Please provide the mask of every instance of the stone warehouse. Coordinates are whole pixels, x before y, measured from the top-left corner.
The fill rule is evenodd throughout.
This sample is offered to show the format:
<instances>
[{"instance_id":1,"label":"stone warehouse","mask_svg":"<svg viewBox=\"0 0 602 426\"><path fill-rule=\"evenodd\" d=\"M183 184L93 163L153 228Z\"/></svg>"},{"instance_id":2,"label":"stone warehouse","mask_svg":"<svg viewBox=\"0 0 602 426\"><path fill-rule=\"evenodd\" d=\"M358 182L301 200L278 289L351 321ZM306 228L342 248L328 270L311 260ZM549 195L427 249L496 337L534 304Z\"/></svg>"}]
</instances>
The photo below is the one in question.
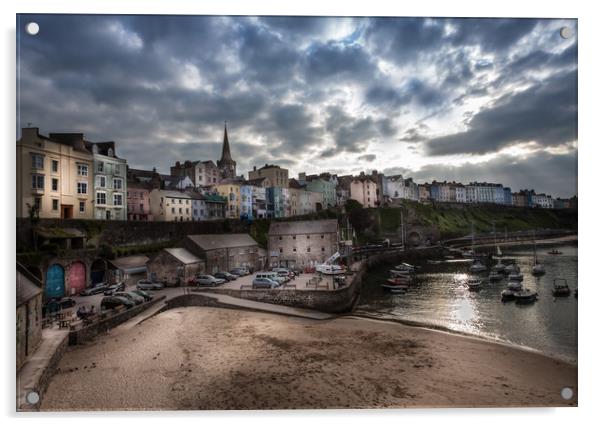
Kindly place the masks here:
<instances>
[{"instance_id":1,"label":"stone warehouse","mask_svg":"<svg viewBox=\"0 0 602 426\"><path fill-rule=\"evenodd\" d=\"M205 265L202 260L184 248L166 248L157 254L147 262L147 272L151 277L164 283L169 286L182 286L192 279L196 273L201 273L205 271Z\"/></svg>"},{"instance_id":2,"label":"stone warehouse","mask_svg":"<svg viewBox=\"0 0 602 426\"><path fill-rule=\"evenodd\" d=\"M297 267L314 265L322 262L338 251L338 223L336 219L328 219L326 220L279 222L274 222L270 225L268 237L269 266Z\"/></svg>"},{"instance_id":3,"label":"stone warehouse","mask_svg":"<svg viewBox=\"0 0 602 426\"><path fill-rule=\"evenodd\" d=\"M229 271L236 267L246 267L252 270L261 270L265 265L265 251L260 248L255 240L248 234L238 233L240 234L211 234L189 235L182 241L181 246L200 258L205 262L207 273L215 273L219 271Z\"/></svg>"}]
</instances>

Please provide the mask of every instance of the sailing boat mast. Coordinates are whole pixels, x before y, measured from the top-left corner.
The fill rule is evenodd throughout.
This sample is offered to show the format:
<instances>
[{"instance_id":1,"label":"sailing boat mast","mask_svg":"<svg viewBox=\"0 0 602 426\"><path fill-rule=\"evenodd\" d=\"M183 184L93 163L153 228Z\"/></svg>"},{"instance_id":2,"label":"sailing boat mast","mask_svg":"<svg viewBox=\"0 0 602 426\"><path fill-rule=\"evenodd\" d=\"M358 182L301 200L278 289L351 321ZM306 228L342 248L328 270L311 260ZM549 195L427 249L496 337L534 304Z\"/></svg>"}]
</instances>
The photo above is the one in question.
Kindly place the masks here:
<instances>
[{"instance_id":1,"label":"sailing boat mast","mask_svg":"<svg viewBox=\"0 0 602 426\"><path fill-rule=\"evenodd\" d=\"M404 221L403 208L400 208L400 222L401 234L402 250L405 250L405 230Z\"/></svg>"}]
</instances>

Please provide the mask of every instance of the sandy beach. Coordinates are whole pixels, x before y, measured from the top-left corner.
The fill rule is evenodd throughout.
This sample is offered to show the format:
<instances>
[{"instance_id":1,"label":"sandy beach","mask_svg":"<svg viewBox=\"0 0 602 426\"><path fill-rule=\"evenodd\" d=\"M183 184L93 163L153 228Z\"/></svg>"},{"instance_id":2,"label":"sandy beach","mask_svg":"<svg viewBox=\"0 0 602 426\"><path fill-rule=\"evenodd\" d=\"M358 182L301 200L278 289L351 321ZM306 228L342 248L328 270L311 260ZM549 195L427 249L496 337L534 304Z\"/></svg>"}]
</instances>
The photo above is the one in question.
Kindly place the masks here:
<instances>
[{"instance_id":1,"label":"sandy beach","mask_svg":"<svg viewBox=\"0 0 602 426\"><path fill-rule=\"evenodd\" d=\"M72 348L65 354L42 402L41 410L149 410L343 408L540 406L577 405L577 397L567 402L560 397L560 389L567 386L577 389L577 367L539 354L472 338L394 323L354 318L340 318L328 321L307 320L276 315L214 308L191 307L167 311L132 328L115 330L86 345Z\"/></svg>"}]
</instances>

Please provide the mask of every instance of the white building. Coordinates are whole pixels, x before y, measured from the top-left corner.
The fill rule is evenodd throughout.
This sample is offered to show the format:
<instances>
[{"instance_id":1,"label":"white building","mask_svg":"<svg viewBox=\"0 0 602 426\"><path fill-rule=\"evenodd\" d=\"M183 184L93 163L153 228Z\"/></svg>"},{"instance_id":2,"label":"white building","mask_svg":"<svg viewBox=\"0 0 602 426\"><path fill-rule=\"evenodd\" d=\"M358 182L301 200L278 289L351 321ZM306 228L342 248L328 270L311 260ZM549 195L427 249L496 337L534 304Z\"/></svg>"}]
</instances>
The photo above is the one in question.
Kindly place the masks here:
<instances>
[{"instance_id":1,"label":"white building","mask_svg":"<svg viewBox=\"0 0 602 426\"><path fill-rule=\"evenodd\" d=\"M405 191L404 180L402 175L396 175L392 176L385 176L385 182L384 195L392 199L396 199L405 198Z\"/></svg>"},{"instance_id":2,"label":"white building","mask_svg":"<svg viewBox=\"0 0 602 426\"><path fill-rule=\"evenodd\" d=\"M459 184L455 187L456 195L456 200L454 200L458 203L466 203L467 201L467 193L466 188L463 184Z\"/></svg>"}]
</instances>

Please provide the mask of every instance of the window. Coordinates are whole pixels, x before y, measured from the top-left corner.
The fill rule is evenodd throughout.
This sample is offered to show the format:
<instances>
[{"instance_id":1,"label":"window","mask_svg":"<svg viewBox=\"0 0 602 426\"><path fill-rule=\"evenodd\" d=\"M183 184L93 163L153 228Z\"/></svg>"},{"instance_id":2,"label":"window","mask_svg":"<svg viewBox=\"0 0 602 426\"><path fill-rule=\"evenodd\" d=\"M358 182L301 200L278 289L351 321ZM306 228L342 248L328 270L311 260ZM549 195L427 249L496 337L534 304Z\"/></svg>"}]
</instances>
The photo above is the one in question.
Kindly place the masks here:
<instances>
[{"instance_id":1,"label":"window","mask_svg":"<svg viewBox=\"0 0 602 426\"><path fill-rule=\"evenodd\" d=\"M41 175L36 174L32 175L32 189L44 189L44 175Z\"/></svg>"},{"instance_id":2,"label":"window","mask_svg":"<svg viewBox=\"0 0 602 426\"><path fill-rule=\"evenodd\" d=\"M321 239L324 239L324 235L321 235Z\"/></svg>"},{"instance_id":3,"label":"window","mask_svg":"<svg viewBox=\"0 0 602 426\"><path fill-rule=\"evenodd\" d=\"M177 200L179 201L179 204L182 204L182 199ZM180 210L181 212L181 209Z\"/></svg>"},{"instance_id":4,"label":"window","mask_svg":"<svg viewBox=\"0 0 602 426\"><path fill-rule=\"evenodd\" d=\"M79 212L81 213L85 213L85 207L86 203L84 201L80 201L79 204Z\"/></svg>"},{"instance_id":5,"label":"window","mask_svg":"<svg viewBox=\"0 0 602 426\"><path fill-rule=\"evenodd\" d=\"M102 188L106 188L106 177L104 176L98 176L98 186Z\"/></svg>"},{"instance_id":6,"label":"window","mask_svg":"<svg viewBox=\"0 0 602 426\"><path fill-rule=\"evenodd\" d=\"M296 235L295 236L294 234L293 239L296 240Z\"/></svg>"},{"instance_id":7,"label":"window","mask_svg":"<svg viewBox=\"0 0 602 426\"><path fill-rule=\"evenodd\" d=\"M279 236L279 240L282 240L282 236Z\"/></svg>"},{"instance_id":8,"label":"window","mask_svg":"<svg viewBox=\"0 0 602 426\"><path fill-rule=\"evenodd\" d=\"M307 239L310 239L310 235L307 235Z\"/></svg>"},{"instance_id":9,"label":"window","mask_svg":"<svg viewBox=\"0 0 602 426\"><path fill-rule=\"evenodd\" d=\"M140 212L143 212L144 210L144 205L142 204L140 204L139 207Z\"/></svg>"},{"instance_id":10,"label":"window","mask_svg":"<svg viewBox=\"0 0 602 426\"><path fill-rule=\"evenodd\" d=\"M96 201L97 205L106 205L106 193L104 192L97 192Z\"/></svg>"},{"instance_id":11,"label":"window","mask_svg":"<svg viewBox=\"0 0 602 426\"><path fill-rule=\"evenodd\" d=\"M325 250L324 246L323 248L322 246L321 251L324 252Z\"/></svg>"},{"instance_id":12,"label":"window","mask_svg":"<svg viewBox=\"0 0 602 426\"><path fill-rule=\"evenodd\" d=\"M98 165L98 170L99 172L103 172L104 170L104 164L103 162L99 162Z\"/></svg>"},{"instance_id":13,"label":"window","mask_svg":"<svg viewBox=\"0 0 602 426\"><path fill-rule=\"evenodd\" d=\"M51 165L52 169L51 169L53 173L57 173L58 172L58 168L59 164L58 160L52 160Z\"/></svg>"},{"instance_id":14,"label":"window","mask_svg":"<svg viewBox=\"0 0 602 426\"><path fill-rule=\"evenodd\" d=\"M281 249L280 247L279 252L282 253L283 251L282 247Z\"/></svg>"},{"instance_id":15,"label":"window","mask_svg":"<svg viewBox=\"0 0 602 426\"><path fill-rule=\"evenodd\" d=\"M52 210L56 211L58 210L59 202L57 199L53 199L52 202Z\"/></svg>"},{"instance_id":16,"label":"window","mask_svg":"<svg viewBox=\"0 0 602 426\"><path fill-rule=\"evenodd\" d=\"M309 253L311 249L309 246L307 249L308 254Z\"/></svg>"},{"instance_id":17,"label":"window","mask_svg":"<svg viewBox=\"0 0 602 426\"><path fill-rule=\"evenodd\" d=\"M43 169L44 167L44 156L40 154L32 154L32 168L37 169Z\"/></svg>"},{"instance_id":18,"label":"window","mask_svg":"<svg viewBox=\"0 0 602 426\"><path fill-rule=\"evenodd\" d=\"M118 178L117 179L113 179L113 188L117 190L121 190L122 188L122 179Z\"/></svg>"},{"instance_id":19,"label":"window","mask_svg":"<svg viewBox=\"0 0 602 426\"><path fill-rule=\"evenodd\" d=\"M293 252L296 252L297 250L297 249L295 246L293 249Z\"/></svg>"},{"instance_id":20,"label":"window","mask_svg":"<svg viewBox=\"0 0 602 426\"><path fill-rule=\"evenodd\" d=\"M122 206L123 204L123 195L121 194L113 194L113 205L116 206Z\"/></svg>"},{"instance_id":21,"label":"window","mask_svg":"<svg viewBox=\"0 0 602 426\"><path fill-rule=\"evenodd\" d=\"M82 164L78 164L77 167L77 172L79 176L88 176L88 165Z\"/></svg>"},{"instance_id":22,"label":"window","mask_svg":"<svg viewBox=\"0 0 602 426\"><path fill-rule=\"evenodd\" d=\"M78 182L77 185L77 193L80 194L87 194L87 182Z\"/></svg>"},{"instance_id":23,"label":"window","mask_svg":"<svg viewBox=\"0 0 602 426\"><path fill-rule=\"evenodd\" d=\"M38 210L38 211L41 210L42 202L42 198L38 197L35 197L34 200L34 208Z\"/></svg>"},{"instance_id":24,"label":"window","mask_svg":"<svg viewBox=\"0 0 602 426\"><path fill-rule=\"evenodd\" d=\"M180 207L178 212L181 214L182 212L182 208Z\"/></svg>"},{"instance_id":25,"label":"window","mask_svg":"<svg viewBox=\"0 0 602 426\"><path fill-rule=\"evenodd\" d=\"M173 206L171 210L172 214L175 214L175 209Z\"/></svg>"},{"instance_id":26,"label":"window","mask_svg":"<svg viewBox=\"0 0 602 426\"><path fill-rule=\"evenodd\" d=\"M58 179L53 178L52 181L52 191L58 191Z\"/></svg>"}]
</instances>

